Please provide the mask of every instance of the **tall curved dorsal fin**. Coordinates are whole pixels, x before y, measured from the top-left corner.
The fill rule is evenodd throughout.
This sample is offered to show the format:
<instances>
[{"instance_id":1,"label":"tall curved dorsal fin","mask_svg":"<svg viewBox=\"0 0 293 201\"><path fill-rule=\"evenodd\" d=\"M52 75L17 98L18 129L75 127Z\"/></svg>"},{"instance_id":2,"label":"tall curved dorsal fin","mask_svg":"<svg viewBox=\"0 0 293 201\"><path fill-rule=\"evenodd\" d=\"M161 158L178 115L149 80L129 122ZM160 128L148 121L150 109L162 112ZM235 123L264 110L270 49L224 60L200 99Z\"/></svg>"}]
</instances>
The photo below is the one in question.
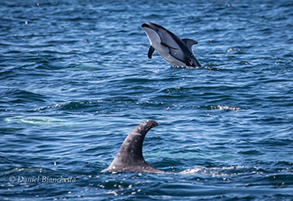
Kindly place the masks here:
<instances>
[{"instance_id":1,"label":"tall curved dorsal fin","mask_svg":"<svg viewBox=\"0 0 293 201\"><path fill-rule=\"evenodd\" d=\"M194 44L198 44L198 42L192 39L183 39L181 40L185 43L189 50L191 50L191 48Z\"/></svg>"},{"instance_id":2,"label":"tall curved dorsal fin","mask_svg":"<svg viewBox=\"0 0 293 201\"><path fill-rule=\"evenodd\" d=\"M159 170L149 165L144 159L142 153L142 149L144 137L151 128L158 126L158 123L155 121L149 120L142 123L135 128L126 138L120 148L116 156L108 168L101 172L116 171L141 172L159 173L163 173L164 171Z\"/></svg>"}]
</instances>

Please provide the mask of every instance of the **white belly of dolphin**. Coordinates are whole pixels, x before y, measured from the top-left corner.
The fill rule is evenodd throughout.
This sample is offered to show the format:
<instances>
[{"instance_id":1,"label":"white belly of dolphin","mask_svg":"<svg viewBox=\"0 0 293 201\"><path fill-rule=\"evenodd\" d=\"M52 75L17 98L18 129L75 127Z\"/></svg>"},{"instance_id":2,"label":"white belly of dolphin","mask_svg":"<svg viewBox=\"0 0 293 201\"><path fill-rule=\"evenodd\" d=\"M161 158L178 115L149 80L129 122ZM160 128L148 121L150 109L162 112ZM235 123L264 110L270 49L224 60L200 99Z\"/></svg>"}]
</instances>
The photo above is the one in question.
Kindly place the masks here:
<instances>
[{"instance_id":1,"label":"white belly of dolphin","mask_svg":"<svg viewBox=\"0 0 293 201\"><path fill-rule=\"evenodd\" d=\"M169 55L169 48L165 47L166 46L161 45L161 39L159 35L153 30L149 28L145 28L147 35L148 38L150 42L151 46L153 46L158 53L164 58L168 57Z\"/></svg>"},{"instance_id":2,"label":"white belly of dolphin","mask_svg":"<svg viewBox=\"0 0 293 201\"><path fill-rule=\"evenodd\" d=\"M186 64L175 58L169 54L168 56L164 57L164 59L168 61L168 62L172 64L172 66L177 66L175 67L179 66L178 67L186 66Z\"/></svg>"}]
</instances>

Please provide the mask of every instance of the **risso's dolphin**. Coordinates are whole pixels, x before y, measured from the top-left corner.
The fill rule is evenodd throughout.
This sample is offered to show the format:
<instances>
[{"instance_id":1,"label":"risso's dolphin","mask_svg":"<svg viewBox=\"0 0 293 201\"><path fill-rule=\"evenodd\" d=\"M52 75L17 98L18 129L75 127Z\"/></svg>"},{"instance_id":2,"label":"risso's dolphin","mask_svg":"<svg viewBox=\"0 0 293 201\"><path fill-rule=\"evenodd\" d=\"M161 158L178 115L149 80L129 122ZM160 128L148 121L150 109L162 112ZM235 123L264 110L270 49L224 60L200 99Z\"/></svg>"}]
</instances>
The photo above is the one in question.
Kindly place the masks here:
<instances>
[{"instance_id":1,"label":"risso's dolphin","mask_svg":"<svg viewBox=\"0 0 293 201\"><path fill-rule=\"evenodd\" d=\"M142 123L135 128L126 138L120 148L116 156L108 168L104 169L102 172L137 172L160 173L164 173L164 171L156 169L148 164L144 159L142 152L143 141L145 136L150 129L159 125L156 121L149 120Z\"/></svg>"},{"instance_id":2,"label":"risso's dolphin","mask_svg":"<svg viewBox=\"0 0 293 201\"><path fill-rule=\"evenodd\" d=\"M192 45L197 44L197 42L191 39L181 39L171 32L163 27L157 24L149 22L145 22L147 23L142 24L142 29L143 28L150 42L150 47L148 53L148 58L152 59L152 55L155 50L167 61L174 66L180 66L178 67L186 66L199 67L201 66L199 62L193 54L191 49Z\"/></svg>"}]
</instances>

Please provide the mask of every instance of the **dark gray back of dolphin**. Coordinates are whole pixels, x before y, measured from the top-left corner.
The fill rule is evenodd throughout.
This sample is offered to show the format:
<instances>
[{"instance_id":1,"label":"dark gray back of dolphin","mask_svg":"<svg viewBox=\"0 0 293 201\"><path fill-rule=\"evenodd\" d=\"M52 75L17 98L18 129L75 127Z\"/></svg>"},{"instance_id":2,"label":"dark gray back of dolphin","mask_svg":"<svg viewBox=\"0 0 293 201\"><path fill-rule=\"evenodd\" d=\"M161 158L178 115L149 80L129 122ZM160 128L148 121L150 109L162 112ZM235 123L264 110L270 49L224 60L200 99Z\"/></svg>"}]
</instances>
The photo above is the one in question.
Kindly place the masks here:
<instances>
[{"instance_id":1,"label":"dark gray back of dolphin","mask_svg":"<svg viewBox=\"0 0 293 201\"><path fill-rule=\"evenodd\" d=\"M142 149L144 138L148 131L152 128L158 126L158 123L155 121L149 120L142 123L135 128L126 138L120 148L116 156L112 162L109 167L101 172L116 171L141 172L158 173L163 173L164 171L159 170L149 165L144 159L142 153Z\"/></svg>"}]
</instances>

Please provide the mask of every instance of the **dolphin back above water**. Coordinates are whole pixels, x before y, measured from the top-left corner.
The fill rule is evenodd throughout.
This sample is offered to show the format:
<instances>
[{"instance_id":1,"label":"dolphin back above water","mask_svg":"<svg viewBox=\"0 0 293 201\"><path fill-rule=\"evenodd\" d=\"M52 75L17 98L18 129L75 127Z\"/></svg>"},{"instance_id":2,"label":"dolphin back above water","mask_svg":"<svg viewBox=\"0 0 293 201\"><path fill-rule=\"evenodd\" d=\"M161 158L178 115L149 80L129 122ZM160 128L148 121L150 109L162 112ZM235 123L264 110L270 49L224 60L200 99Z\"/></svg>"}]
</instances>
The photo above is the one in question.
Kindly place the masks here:
<instances>
[{"instance_id":1,"label":"dolphin back above water","mask_svg":"<svg viewBox=\"0 0 293 201\"><path fill-rule=\"evenodd\" d=\"M120 148L116 156L108 168L105 169L101 172L137 172L160 173L164 173L164 171L160 170L157 169L149 165L144 159L142 152L143 141L145 136L150 129L156 126L158 126L158 123L154 121L150 120L149 120L142 123L135 128L126 138Z\"/></svg>"},{"instance_id":2,"label":"dolphin back above water","mask_svg":"<svg viewBox=\"0 0 293 201\"><path fill-rule=\"evenodd\" d=\"M191 49L192 45L197 44L197 42L191 39L181 39L171 32L160 25L149 22L145 22L147 23L142 24L142 28L143 28L150 42L150 47L148 52L148 56L151 60L152 55L155 50L167 61L174 66L181 66L179 67L186 66L199 67L201 66L199 62L193 54Z\"/></svg>"}]
</instances>

